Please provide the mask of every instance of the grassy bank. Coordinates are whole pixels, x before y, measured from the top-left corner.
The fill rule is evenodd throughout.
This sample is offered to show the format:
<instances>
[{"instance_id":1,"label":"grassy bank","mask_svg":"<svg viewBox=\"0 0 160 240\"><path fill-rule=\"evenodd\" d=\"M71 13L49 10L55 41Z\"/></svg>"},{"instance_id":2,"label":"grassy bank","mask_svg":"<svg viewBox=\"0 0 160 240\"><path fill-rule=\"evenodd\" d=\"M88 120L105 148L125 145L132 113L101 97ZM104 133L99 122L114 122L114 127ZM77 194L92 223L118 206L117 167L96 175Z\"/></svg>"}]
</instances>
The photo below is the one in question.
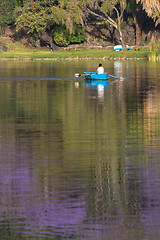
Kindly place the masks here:
<instances>
[{"instance_id":1,"label":"grassy bank","mask_svg":"<svg viewBox=\"0 0 160 240\"><path fill-rule=\"evenodd\" d=\"M159 49L152 51L149 55L149 60L154 61L160 61L160 49Z\"/></svg>"},{"instance_id":2,"label":"grassy bank","mask_svg":"<svg viewBox=\"0 0 160 240\"><path fill-rule=\"evenodd\" d=\"M149 49L132 49L134 50L116 52L111 49L91 49L85 50L87 49L81 49L65 51L59 51L53 52L49 49L45 49L29 48L26 47L20 43L16 42L16 43L13 42L9 39L0 39L1 42L5 42L6 45L7 43L8 51L4 52L5 51L0 51L0 58L1 60L6 59L49 59L53 60L62 59L86 59L115 58L123 58L129 59L144 58L148 58L149 54Z\"/></svg>"}]
</instances>

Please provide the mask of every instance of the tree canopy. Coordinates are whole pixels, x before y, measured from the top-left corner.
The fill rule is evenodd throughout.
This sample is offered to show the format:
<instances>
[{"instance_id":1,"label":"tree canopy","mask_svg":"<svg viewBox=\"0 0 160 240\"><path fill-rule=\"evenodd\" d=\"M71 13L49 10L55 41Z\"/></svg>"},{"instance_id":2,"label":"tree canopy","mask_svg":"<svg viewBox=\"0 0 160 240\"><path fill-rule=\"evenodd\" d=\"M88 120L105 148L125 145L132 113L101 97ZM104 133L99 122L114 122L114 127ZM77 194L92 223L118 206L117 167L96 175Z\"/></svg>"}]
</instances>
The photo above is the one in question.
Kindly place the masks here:
<instances>
[{"instance_id":1,"label":"tree canopy","mask_svg":"<svg viewBox=\"0 0 160 240\"><path fill-rule=\"evenodd\" d=\"M144 10L145 10L149 17L153 17L154 21L155 19L156 26L159 22L160 24L160 7L159 0L137 0L137 4L139 1L142 5Z\"/></svg>"},{"instance_id":2,"label":"tree canopy","mask_svg":"<svg viewBox=\"0 0 160 240\"><path fill-rule=\"evenodd\" d=\"M106 24L108 24L108 29L110 29L110 33L115 30L118 32L120 41L124 48L125 48L126 43L123 36L122 25L126 20L126 16L132 18L135 26L137 37L141 34L141 25L139 20L138 22L138 14L142 19L142 11L146 12L148 16L152 18L155 23L155 26L159 24L160 20L160 11L159 0L0 0L0 20L1 32L7 25L14 24L16 28L17 33L23 32L24 35L32 36L35 39L39 38L46 32L48 32L57 45L64 46L74 42L83 42L85 39L84 32L89 20L92 19L95 21L102 21Z\"/></svg>"}]
</instances>

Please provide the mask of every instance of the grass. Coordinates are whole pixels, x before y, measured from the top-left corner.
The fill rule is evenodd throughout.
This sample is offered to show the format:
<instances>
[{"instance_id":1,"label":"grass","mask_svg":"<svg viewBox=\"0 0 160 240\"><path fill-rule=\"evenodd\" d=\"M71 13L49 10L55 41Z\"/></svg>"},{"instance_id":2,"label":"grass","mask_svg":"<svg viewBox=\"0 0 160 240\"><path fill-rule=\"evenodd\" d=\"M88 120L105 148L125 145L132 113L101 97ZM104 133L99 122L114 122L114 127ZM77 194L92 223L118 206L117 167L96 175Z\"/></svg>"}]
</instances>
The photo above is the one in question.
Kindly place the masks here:
<instances>
[{"instance_id":1,"label":"grass","mask_svg":"<svg viewBox=\"0 0 160 240\"><path fill-rule=\"evenodd\" d=\"M82 58L148 58L149 54L149 49L143 49L137 50L139 49L134 49L127 51L114 52L113 49L83 49L64 51L60 50L60 51L53 52L49 49L46 49L28 48L21 44L21 43L17 42L13 43L11 39L8 39L0 38L0 42L4 42L7 46L8 47L8 51L4 52L5 51L0 51L0 59L8 58L11 59L15 58L18 59L61 59Z\"/></svg>"},{"instance_id":2,"label":"grass","mask_svg":"<svg viewBox=\"0 0 160 240\"><path fill-rule=\"evenodd\" d=\"M160 49L156 49L158 50L153 50L149 55L149 60L154 61L160 61Z\"/></svg>"}]
</instances>

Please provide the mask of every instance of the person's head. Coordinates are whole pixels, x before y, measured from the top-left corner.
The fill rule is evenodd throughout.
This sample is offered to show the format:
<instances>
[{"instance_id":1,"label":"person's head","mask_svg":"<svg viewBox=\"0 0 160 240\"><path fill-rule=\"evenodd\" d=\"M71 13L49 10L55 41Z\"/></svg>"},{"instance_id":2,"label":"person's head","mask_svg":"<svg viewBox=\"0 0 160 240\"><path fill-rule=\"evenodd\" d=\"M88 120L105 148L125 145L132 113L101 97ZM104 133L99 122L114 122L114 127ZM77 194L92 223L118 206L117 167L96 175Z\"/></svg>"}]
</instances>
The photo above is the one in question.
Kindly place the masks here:
<instances>
[{"instance_id":1,"label":"person's head","mask_svg":"<svg viewBox=\"0 0 160 240\"><path fill-rule=\"evenodd\" d=\"M100 62L99 67L102 67L102 64Z\"/></svg>"}]
</instances>

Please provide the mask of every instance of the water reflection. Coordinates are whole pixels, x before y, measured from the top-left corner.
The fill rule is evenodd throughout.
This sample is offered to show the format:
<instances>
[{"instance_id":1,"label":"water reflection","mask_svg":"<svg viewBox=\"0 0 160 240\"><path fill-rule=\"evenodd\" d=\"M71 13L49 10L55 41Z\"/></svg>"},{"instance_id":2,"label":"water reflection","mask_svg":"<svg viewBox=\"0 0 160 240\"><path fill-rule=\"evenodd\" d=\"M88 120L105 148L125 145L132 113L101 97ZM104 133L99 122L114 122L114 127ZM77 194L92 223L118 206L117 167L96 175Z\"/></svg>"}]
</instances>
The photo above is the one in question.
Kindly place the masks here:
<instances>
[{"instance_id":1,"label":"water reflection","mask_svg":"<svg viewBox=\"0 0 160 240\"><path fill-rule=\"evenodd\" d=\"M120 62L123 75L127 76L128 81L93 81L86 81L56 80L59 64L35 63L30 67L32 63L14 63L8 63L2 72L0 84L0 177L0 235L2 239L28 239L107 239L124 239L139 240L145 239L158 240L160 236L159 229L160 206L159 202L160 194L159 186L160 168L159 160L160 154L159 145L160 111L159 105L160 101L159 66L137 61L133 62ZM65 76L70 78L74 72L81 72L85 66L89 72L98 62L87 63L63 63L63 78L66 69L70 69ZM14 80L5 78L17 77L20 73L24 78L30 70L33 79L29 81L22 79ZM112 73L115 67L114 62L107 61L102 64ZM32 80L42 77L46 80ZM46 78L56 78L50 81Z\"/></svg>"},{"instance_id":2,"label":"water reflection","mask_svg":"<svg viewBox=\"0 0 160 240\"><path fill-rule=\"evenodd\" d=\"M90 88L91 90L95 90L95 89L97 90L97 94L100 101L103 101L104 94L110 83L110 81L108 80L85 80L85 86L86 88Z\"/></svg>"}]
</instances>

